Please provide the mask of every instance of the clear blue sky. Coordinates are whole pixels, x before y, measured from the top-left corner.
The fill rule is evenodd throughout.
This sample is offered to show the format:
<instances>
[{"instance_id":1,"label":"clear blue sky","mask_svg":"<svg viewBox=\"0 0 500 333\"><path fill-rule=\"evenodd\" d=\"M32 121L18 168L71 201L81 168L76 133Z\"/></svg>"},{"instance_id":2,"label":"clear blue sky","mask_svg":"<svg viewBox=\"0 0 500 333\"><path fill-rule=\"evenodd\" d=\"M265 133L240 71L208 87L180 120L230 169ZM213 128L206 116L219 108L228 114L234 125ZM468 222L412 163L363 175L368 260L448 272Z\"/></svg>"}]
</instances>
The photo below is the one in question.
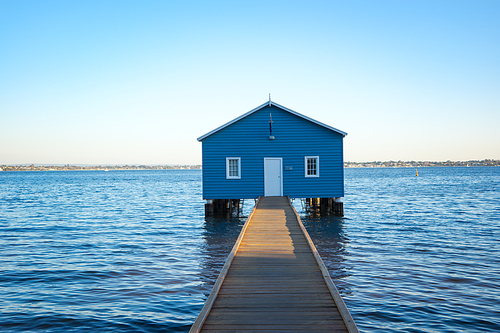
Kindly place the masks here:
<instances>
[{"instance_id":1,"label":"clear blue sky","mask_svg":"<svg viewBox=\"0 0 500 333\"><path fill-rule=\"evenodd\" d=\"M169 1L44 1L0 0L0 164L48 163L55 164L201 164L201 145L196 138L265 102L270 92L273 101L346 132L345 161L402 160L439 160L500 159L500 0L454 1Z\"/></svg>"}]
</instances>

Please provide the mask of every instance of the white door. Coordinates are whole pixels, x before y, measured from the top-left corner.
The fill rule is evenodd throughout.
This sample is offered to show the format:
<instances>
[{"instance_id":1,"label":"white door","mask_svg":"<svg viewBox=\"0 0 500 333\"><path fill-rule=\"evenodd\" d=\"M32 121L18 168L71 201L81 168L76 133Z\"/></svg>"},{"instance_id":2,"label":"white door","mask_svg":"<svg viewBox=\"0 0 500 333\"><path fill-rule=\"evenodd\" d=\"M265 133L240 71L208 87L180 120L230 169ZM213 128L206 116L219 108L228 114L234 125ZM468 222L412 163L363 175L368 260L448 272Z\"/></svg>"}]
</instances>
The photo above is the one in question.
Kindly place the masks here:
<instances>
[{"instance_id":1,"label":"white door","mask_svg":"<svg viewBox=\"0 0 500 333\"><path fill-rule=\"evenodd\" d=\"M282 158L264 158L264 170L265 196L282 196Z\"/></svg>"}]
</instances>

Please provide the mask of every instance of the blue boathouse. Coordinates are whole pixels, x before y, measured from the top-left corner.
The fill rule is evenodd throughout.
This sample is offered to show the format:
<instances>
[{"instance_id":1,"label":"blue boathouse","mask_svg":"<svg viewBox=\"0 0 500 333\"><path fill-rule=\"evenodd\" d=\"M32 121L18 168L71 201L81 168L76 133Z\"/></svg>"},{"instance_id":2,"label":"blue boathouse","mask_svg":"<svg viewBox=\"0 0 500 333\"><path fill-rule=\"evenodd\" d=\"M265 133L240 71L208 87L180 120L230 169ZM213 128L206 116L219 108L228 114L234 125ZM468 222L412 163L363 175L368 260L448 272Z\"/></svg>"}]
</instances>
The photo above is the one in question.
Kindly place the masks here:
<instances>
[{"instance_id":1,"label":"blue boathouse","mask_svg":"<svg viewBox=\"0 0 500 333\"><path fill-rule=\"evenodd\" d=\"M343 215L343 208L339 198L344 196L343 140L347 133L308 117L269 100L265 103L198 138L202 142L203 198L207 200L207 215L213 214L221 205L227 208L231 205L231 201L243 199L255 199L261 196L288 196L292 198L305 198L308 205L336 215Z\"/></svg>"}]
</instances>

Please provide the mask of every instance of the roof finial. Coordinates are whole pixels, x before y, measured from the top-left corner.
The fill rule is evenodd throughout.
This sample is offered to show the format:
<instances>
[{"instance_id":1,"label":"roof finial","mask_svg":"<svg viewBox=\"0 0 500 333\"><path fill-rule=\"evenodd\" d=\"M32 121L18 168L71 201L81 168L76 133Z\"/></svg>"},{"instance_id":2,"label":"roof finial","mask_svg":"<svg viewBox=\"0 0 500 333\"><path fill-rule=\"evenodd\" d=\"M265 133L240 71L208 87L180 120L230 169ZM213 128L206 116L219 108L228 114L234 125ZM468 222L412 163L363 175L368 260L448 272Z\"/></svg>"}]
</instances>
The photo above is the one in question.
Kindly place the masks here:
<instances>
[{"instance_id":1,"label":"roof finial","mask_svg":"<svg viewBox=\"0 0 500 333\"><path fill-rule=\"evenodd\" d=\"M271 106L271 95L269 92L269 106Z\"/></svg>"}]
</instances>

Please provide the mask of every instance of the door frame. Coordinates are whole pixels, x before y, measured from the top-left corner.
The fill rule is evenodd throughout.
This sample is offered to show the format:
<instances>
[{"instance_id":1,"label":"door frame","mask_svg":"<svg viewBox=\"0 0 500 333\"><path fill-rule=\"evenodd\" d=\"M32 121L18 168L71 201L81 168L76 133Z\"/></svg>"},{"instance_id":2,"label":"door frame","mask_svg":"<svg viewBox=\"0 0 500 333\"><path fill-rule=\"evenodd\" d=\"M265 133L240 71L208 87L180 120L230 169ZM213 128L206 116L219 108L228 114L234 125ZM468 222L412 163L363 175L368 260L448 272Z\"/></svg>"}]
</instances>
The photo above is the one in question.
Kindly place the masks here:
<instances>
[{"instance_id":1,"label":"door frame","mask_svg":"<svg viewBox=\"0 0 500 333\"><path fill-rule=\"evenodd\" d=\"M267 174L266 160L279 160L280 162L280 192L279 196L283 196L283 158L279 157L264 157L264 196L268 196L267 193L267 181L266 172Z\"/></svg>"}]
</instances>

